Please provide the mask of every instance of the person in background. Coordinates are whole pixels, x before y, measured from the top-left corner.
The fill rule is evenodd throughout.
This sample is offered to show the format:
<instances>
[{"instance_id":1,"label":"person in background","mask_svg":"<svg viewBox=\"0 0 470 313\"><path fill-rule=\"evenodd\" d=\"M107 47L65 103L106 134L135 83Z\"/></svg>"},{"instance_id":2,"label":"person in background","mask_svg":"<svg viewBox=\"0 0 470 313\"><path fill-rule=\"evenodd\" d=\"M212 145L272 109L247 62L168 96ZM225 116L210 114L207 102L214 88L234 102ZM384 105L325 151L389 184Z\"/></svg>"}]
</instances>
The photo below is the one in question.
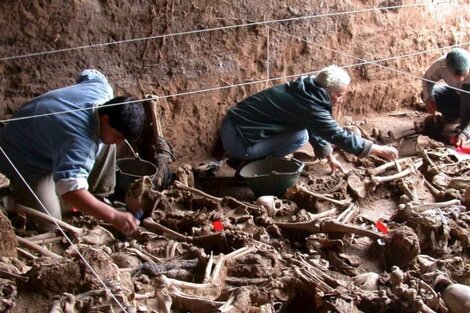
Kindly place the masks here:
<instances>
[{"instance_id":1,"label":"person in background","mask_svg":"<svg viewBox=\"0 0 470 313\"><path fill-rule=\"evenodd\" d=\"M145 119L145 112L141 103L131 102L136 99L129 97L114 97L112 88L103 74L96 70L89 69L82 72L74 85L50 91L26 103L18 110L0 133L0 146L4 153L0 152L0 171L10 177L13 187L13 196L16 203L42 211L42 203L52 216L58 219L62 218L61 201L65 206L75 208L82 212L111 223L115 228L125 234L129 234L136 230L138 222L131 213L119 211L100 200L96 196L104 197L114 192L115 180L116 146L126 139L133 139L139 135ZM33 191L33 195L17 173L15 167ZM51 226L37 225L48 231Z\"/></svg>"},{"instance_id":2,"label":"person in background","mask_svg":"<svg viewBox=\"0 0 470 313\"><path fill-rule=\"evenodd\" d=\"M339 126L332 116L332 108L335 104L340 103L347 92L350 82L350 78L346 71L336 65L332 65L322 69L316 76L303 76L294 81L272 87L250 96L230 108L223 121L220 132L221 140L226 153L232 158L245 161L254 160L270 157L283 157L294 152L309 141L317 157L327 159L333 172L337 169L344 171L342 164L335 158L331 144L359 157L364 157L370 154L378 155L390 160L398 158L398 152L394 147L375 144L348 131Z\"/></svg>"},{"instance_id":3,"label":"person in background","mask_svg":"<svg viewBox=\"0 0 470 313\"><path fill-rule=\"evenodd\" d=\"M441 56L429 67L424 76L422 98L425 104L427 112L432 116L426 120L441 125L460 121L459 132L456 145L460 146L470 138L470 129L468 126L470 119L470 98L468 93L470 90L470 54L467 50L460 48L455 48L445 55ZM435 84L441 80L446 84Z\"/></svg>"}]
</instances>

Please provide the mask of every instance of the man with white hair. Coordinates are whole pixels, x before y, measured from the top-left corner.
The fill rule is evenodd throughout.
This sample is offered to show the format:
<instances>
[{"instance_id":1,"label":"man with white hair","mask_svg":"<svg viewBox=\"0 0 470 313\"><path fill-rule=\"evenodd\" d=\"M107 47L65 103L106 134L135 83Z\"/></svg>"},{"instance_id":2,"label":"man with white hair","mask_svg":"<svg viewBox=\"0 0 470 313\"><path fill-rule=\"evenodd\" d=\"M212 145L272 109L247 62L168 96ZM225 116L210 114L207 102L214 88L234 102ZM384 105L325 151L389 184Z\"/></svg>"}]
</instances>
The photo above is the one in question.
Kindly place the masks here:
<instances>
[{"instance_id":1,"label":"man with white hair","mask_svg":"<svg viewBox=\"0 0 470 313\"><path fill-rule=\"evenodd\" d=\"M460 48L455 48L435 61L428 69L424 76L422 98L426 105L426 109L432 116L426 122L438 125L441 124L454 123L460 121L460 127L461 131L458 137L457 146L462 145L466 140L470 139L470 129L468 126L470 119L470 97L468 93L470 90L470 54L467 50ZM434 84L442 80L446 84ZM439 136L442 134L434 134Z\"/></svg>"},{"instance_id":2,"label":"man with white hair","mask_svg":"<svg viewBox=\"0 0 470 313\"><path fill-rule=\"evenodd\" d=\"M346 71L334 64L321 70L317 76L303 76L294 81L272 87L250 96L229 109L221 127L221 139L225 150L232 158L245 161L260 159L267 157L282 157L294 152L308 142L312 145L316 156L320 158L327 158L333 171L337 169L344 170L340 162L334 157L330 143L342 149L359 157L364 157L370 154L381 156L391 160L398 158L398 152L394 147L377 145L350 132L339 126L332 116L332 106L341 102L348 89L350 78Z\"/></svg>"}]
</instances>

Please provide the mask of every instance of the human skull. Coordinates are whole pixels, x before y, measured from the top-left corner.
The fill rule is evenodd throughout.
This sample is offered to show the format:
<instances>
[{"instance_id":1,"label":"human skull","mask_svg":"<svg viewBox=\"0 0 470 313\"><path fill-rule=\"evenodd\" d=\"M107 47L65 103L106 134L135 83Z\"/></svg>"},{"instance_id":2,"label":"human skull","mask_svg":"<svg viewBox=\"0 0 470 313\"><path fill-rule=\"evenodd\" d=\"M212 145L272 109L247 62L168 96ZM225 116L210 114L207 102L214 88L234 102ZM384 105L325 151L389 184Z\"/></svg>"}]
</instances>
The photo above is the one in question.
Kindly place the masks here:
<instances>
[{"instance_id":1,"label":"human skull","mask_svg":"<svg viewBox=\"0 0 470 313\"><path fill-rule=\"evenodd\" d=\"M294 209L295 211L295 205L291 201L279 199L278 197L270 195L264 196L259 197L256 201L257 204L263 206L267 211L269 217L273 218L277 216L285 216L291 214Z\"/></svg>"}]
</instances>

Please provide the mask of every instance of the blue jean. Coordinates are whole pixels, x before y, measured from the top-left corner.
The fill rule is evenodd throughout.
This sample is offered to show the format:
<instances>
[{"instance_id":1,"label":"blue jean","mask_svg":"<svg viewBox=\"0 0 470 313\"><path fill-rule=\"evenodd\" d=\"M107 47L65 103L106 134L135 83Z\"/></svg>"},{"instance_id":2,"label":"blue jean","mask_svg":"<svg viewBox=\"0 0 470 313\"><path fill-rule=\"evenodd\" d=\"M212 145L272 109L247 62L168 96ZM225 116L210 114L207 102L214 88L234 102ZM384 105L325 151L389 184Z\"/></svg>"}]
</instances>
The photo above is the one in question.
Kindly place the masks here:
<instances>
[{"instance_id":1,"label":"blue jean","mask_svg":"<svg viewBox=\"0 0 470 313\"><path fill-rule=\"evenodd\" d=\"M223 121L220 132L222 143L226 152L232 157L237 159L248 160L261 159L267 157L283 157L294 152L307 143L309 138L307 130L291 131L278 134L258 143L248 146L246 145L228 116L226 116Z\"/></svg>"}]
</instances>

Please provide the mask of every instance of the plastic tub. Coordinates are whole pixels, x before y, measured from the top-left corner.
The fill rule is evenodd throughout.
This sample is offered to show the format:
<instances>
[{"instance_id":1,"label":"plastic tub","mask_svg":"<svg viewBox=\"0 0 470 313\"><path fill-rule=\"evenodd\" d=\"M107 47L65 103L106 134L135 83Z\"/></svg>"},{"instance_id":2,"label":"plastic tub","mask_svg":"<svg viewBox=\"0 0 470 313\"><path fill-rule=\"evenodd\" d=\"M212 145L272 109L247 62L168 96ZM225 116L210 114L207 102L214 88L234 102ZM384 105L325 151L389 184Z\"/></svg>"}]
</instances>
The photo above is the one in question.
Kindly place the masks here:
<instances>
[{"instance_id":1,"label":"plastic tub","mask_svg":"<svg viewBox=\"0 0 470 313\"><path fill-rule=\"evenodd\" d=\"M252 162L243 167L240 171L240 175L255 194L258 197L265 195L273 195L278 197L282 197L287 188L292 187L296 182L304 167L304 163L296 159L276 159L265 159Z\"/></svg>"}]
</instances>

